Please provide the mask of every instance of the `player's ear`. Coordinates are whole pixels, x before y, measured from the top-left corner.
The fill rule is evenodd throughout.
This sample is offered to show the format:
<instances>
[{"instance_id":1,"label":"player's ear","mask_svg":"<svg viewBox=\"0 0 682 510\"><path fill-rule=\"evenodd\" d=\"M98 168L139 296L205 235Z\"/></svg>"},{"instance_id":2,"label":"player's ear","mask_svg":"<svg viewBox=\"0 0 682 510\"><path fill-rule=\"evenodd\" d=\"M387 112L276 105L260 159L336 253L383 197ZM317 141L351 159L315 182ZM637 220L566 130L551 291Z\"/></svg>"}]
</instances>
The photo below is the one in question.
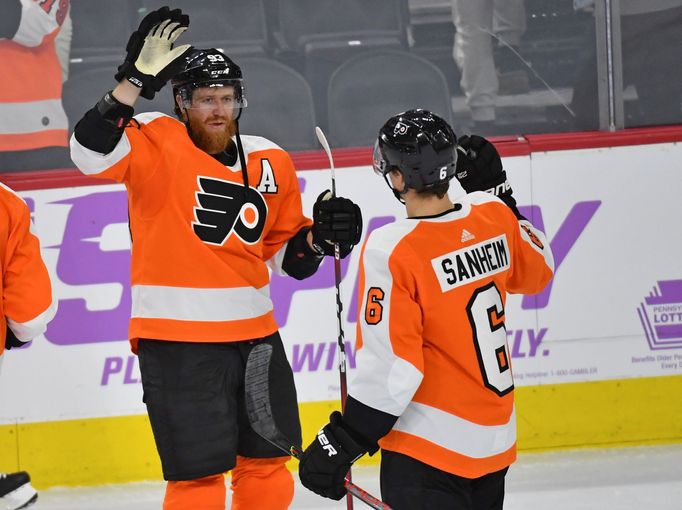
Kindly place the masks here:
<instances>
[{"instance_id":1,"label":"player's ear","mask_svg":"<svg viewBox=\"0 0 682 510\"><path fill-rule=\"evenodd\" d=\"M187 120L187 115L182 98L179 94L176 94L175 97L175 111L181 121L186 122Z\"/></svg>"},{"instance_id":2,"label":"player's ear","mask_svg":"<svg viewBox=\"0 0 682 510\"><path fill-rule=\"evenodd\" d=\"M405 182L404 177L402 173L397 167L393 167L389 172L392 181L394 185L395 189L400 189L398 190L404 189Z\"/></svg>"}]
</instances>

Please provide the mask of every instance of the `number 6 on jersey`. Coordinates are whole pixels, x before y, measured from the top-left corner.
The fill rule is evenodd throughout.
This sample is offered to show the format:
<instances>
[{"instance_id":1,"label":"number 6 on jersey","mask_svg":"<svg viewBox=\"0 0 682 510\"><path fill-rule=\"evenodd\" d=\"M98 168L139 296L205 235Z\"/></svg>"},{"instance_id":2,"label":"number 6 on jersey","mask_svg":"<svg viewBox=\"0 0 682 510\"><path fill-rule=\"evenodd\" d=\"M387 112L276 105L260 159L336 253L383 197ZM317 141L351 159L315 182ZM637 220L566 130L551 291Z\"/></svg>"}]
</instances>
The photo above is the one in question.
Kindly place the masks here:
<instances>
[{"instance_id":1,"label":"number 6 on jersey","mask_svg":"<svg viewBox=\"0 0 682 510\"><path fill-rule=\"evenodd\" d=\"M380 287L370 287L367 296L365 312L365 320L368 325L377 325L382 320L383 310L383 306L380 302L384 299L385 293Z\"/></svg>"},{"instance_id":2,"label":"number 6 on jersey","mask_svg":"<svg viewBox=\"0 0 682 510\"><path fill-rule=\"evenodd\" d=\"M475 290L466 308L471 326L478 359L485 386L500 396L509 393L514 387L506 340L507 336L504 324L504 308L501 295L496 285L492 282L487 285Z\"/></svg>"}]
</instances>

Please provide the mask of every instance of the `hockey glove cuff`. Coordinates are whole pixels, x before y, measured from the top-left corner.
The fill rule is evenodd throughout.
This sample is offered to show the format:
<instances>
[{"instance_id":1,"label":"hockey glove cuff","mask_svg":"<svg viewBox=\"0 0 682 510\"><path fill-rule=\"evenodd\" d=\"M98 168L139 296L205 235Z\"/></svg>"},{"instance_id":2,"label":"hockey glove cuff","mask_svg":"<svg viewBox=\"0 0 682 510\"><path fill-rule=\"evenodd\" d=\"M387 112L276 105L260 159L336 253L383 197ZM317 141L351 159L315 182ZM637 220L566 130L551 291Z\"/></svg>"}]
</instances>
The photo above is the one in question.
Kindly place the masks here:
<instances>
[{"instance_id":1,"label":"hockey glove cuff","mask_svg":"<svg viewBox=\"0 0 682 510\"><path fill-rule=\"evenodd\" d=\"M360 241L363 227L361 210L357 204L346 198L338 197L332 197L331 191L327 190L319 195L313 207L313 224L312 229L313 245L319 254L334 256L334 243L339 243L340 258L345 258Z\"/></svg>"},{"instance_id":2,"label":"hockey glove cuff","mask_svg":"<svg viewBox=\"0 0 682 510\"><path fill-rule=\"evenodd\" d=\"M288 241L281 267L286 274L296 279L301 280L310 276L316 272L324 256L311 249L307 241L307 235L311 227L304 227L294 236Z\"/></svg>"},{"instance_id":3,"label":"hockey glove cuff","mask_svg":"<svg viewBox=\"0 0 682 510\"><path fill-rule=\"evenodd\" d=\"M6 332L5 349L9 350L13 348L20 348L24 346L30 342L24 342L18 339L12 330L7 325Z\"/></svg>"},{"instance_id":4,"label":"hockey glove cuff","mask_svg":"<svg viewBox=\"0 0 682 510\"><path fill-rule=\"evenodd\" d=\"M321 496L335 500L340 500L346 495L345 478L352 464L368 450L355 441L344 427L341 413L336 411L330 415L330 423L319 431L314 441L310 444L301 457L299 467L299 477L303 485L310 490Z\"/></svg>"}]
</instances>

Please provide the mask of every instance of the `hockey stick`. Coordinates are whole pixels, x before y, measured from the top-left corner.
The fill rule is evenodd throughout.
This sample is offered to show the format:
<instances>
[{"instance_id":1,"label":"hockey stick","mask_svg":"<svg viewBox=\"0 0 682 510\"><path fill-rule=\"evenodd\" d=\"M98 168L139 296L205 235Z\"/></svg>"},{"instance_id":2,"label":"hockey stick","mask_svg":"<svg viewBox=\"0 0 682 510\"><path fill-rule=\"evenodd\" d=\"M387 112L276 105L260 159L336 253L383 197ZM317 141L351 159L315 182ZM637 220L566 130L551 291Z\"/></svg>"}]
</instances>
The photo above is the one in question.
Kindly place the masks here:
<instances>
[{"instance_id":1,"label":"hockey stick","mask_svg":"<svg viewBox=\"0 0 682 510\"><path fill-rule=\"evenodd\" d=\"M303 452L300 446L292 444L290 440L283 435L276 426L270 403L269 382L269 367L272 354L272 345L263 343L254 347L249 354L245 371L245 395L247 415L250 424L256 433L264 439L299 460ZM389 506L346 479L344 486L349 493L371 507L377 510L392 510Z\"/></svg>"},{"instance_id":2,"label":"hockey stick","mask_svg":"<svg viewBox=\"0 0 682 510\"><path fill-rule=\"evenodd\" d=\"M334 243L334 264L337 313L337 326L339 353L339 365L341 398L342 410L344 410L347 393L346 360L344 331L341 318L343 309L340 292L341 275L339 243ZM336 197L335 169L330 147L322 130L316 126L316 133L318 140L326 152L330 165L332 188L332 197Z\"/></svg>"},{"instance_id":3,"label":"hockey stick","mask_svg":"<svg viewBox=\"0 0 682 510\"><path fill-rule=\"evenodd\" d=\"M336 300L338 344L339 350L339 370L342 413L345 409L347 392L346 360L344 332L341 318L343 309L340 290L341 277L340 254L340 248L339 243L334 243L334 268L335 278ZM332 188L332 197L336 197L335 169L331 150L325 135L320 127L316 126L315 130L318 140L322 146L328 158L330 167ZM347 510L353 510L353 502L351 498L347 498ZM352 474L350 469L346 477L350 482L352 479Z\"/></svg>"}]
</instances>

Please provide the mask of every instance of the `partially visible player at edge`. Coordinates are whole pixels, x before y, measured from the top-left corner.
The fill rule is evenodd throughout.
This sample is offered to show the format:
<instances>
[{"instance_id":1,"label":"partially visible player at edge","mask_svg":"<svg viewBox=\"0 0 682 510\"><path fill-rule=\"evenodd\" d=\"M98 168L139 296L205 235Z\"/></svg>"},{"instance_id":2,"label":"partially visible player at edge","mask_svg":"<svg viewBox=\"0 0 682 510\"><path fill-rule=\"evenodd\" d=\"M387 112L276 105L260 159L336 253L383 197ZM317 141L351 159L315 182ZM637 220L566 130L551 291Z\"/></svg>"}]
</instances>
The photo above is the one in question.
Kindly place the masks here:
<instances>
[{"instance_id":1,"label":"partially visible player at edge","mask_svg":"<svg viewBox=\"0 0 682 510\"><path fill-rule=\"evenodd\" d=\"M138 353L145 401L167 485L163 508L167 510L224 510L226 501L225 472L232 469L232 509L288 509L295 484L284 463L290 458L258 436L249 425L245 410L243 380L246 360L251 349L262 342L273 345L270 373L273 413L280 429L294 441L302 441L293 375L285 354L270 300L268 266L301 280L315 273L324 255L332 255L337 241L345 258L361 238L362 222L359 208L352 201L323 192L313 207L313 221L303 216L300 191L293 163L286 152L266 138L239 135L238 118L247 103L241 69L221 51L172 45L189 25L188 16L165 7L148 14L128 41L126 58L115 77L118 82L78 123L71 141L72 160L86 174L124 182L128 191L132 252L132 314L129 333L133 351ZM159 113L132 114L139 95L150 99L171 79L178 120Z\"/></svg>"},{"instance_id":2,"label":"partially visible player at edge","mask_svg":"<svg viewBox=\"0 0 682 510\"><path fill-rule=\"evenodd\" d=\"M56 314L58 304L53 298L51 281L40 252L40 242L32 228L29 208L22 198L4 184L0 185L0 368L6 355L3 351L21 347L46 331L48 324ZM26 508L35 502L38 497L36 490L31 486L29 473L23 471L11 473L0 473L0 507L4 510L16 510ZM12 380L0 379L0 384L6 385L14 391L20 391L21 387L12 387Z\"/></svg>"},{"instance_id":3,"label":"partially visible player at edge","mask_svg":"<svg viewBox=\"0 0 682 510\"><path fill-rule=\"evenodd\" d=\"M304 453L298 470L303 484L316 493L336 500L344 496L343 477L356 459L381 448L381 497L395 510L445 509L472 510L502 510L506 472L517 456L513 377L504 324L506 293L538 294L552 278L554 263L546 237L519 213L498 154L492 143L479 136L457 138L448 123L426 110L410 110L390 118L380 130L374 153L374 170L385 178L396 197L406 205L407 218L374 230L365 242L360 264L356 367L343 416L337 410ZM448 196L449 180L456 176L467 194L453 203Z\"/></svg>"}]
</instances>

